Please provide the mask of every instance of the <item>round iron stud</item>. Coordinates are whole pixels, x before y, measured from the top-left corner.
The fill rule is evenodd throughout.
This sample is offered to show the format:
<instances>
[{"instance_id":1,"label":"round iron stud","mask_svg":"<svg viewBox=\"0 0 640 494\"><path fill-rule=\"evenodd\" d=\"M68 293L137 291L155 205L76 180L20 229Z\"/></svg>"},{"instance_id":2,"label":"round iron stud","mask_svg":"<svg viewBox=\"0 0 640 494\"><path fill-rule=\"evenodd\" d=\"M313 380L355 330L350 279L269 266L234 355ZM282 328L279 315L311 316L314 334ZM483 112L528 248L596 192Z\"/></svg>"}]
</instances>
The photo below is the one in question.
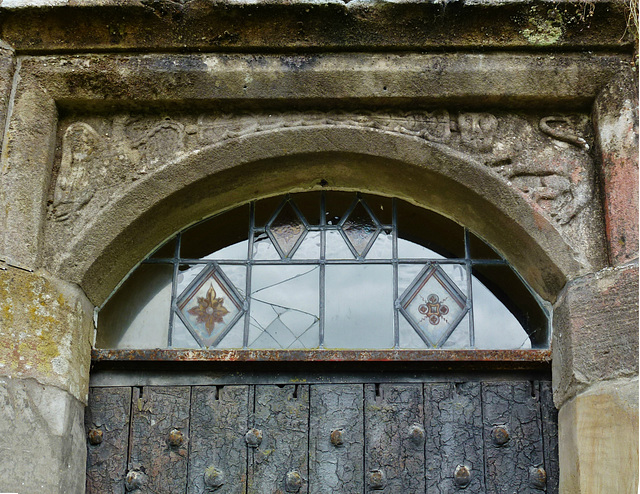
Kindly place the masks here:
<instances>
[{"instance_id":1,"label":"round iron stud","mask_svg":"<svg viewBox=\"0 0 640 494\"><path fill-rule=\"evenodd\" d=\"M454 471L454 482L456 486L462 489L466 488L470 484L471 480L471 472L470 468L465 465L457 465Z\"/></svg>"},{"instance_id":2,"label":"round iron stud","mask_svg":"<svg viewBox=\"0 0 640 494\"><path fill-rule=\"evenodd\" d=\"M130 470L127 474L125 478L125 487L126 491L130 492L142 488L144 484L146 479L146 475L142 472L137 470Z\"/></svg>"},{"instance_id":3,"label":"round iron stud","mask_svg":"<svg viewBox=\"0 0 640 494\"><path fill-rule=\"evenodd\" d=\"M332 430L330 436L330 440L333 445L337 447L343 445L344 441L344 436L343 438L344 433L343 429L334 429L336 430Z\"/></svg>"},{"instance_id":4,"label":"round iron stud","mask_svg":"<svg viewBox=\"0 0 640 494\"><path fill-rule=\"evenodd\" d=\"M168 443L171 447L176 448L182 445L184 441L184 434L180 430L176 429L172 429L169 433L167 440Z\"/></svg>"},{"instance_id":5,"label":"round iron stud","mask_svg":"<svg viewBox=\"0 0 640 494\"><path fill-rule=\"evenodd\" d=\"M536 488L534 489L544 490L546 486L547 475L545 470L541 467L529 467L529 479L531 487Z\"/></svg>"},{"instance_id":6,"label":"round iron stud","mask_svg":"<svg viewBox=\"0 0 640 494\"><path fill-rule=\"evenodd\" d=\"M261 443L263 436L261 429L251 428L245 435L245 440L248 446L254 448L258 447Z\"/></svg>"},{"instance_id":7,"label":"round iron stud","mask_svg":"<svg viewBox=\"0 0 640 494\"><path fill-rule=\"evenodd\" d=\"M386 485L386 474L381 470L377 469L369 472L368 480L369 486L372 490L383 490Z\"/></svg>"},{"instance_id":8,"label":"round iron stud","mask_svg":"<svg viewBox=\"0 0 640 494\"><path fill-rule=\"evenodd\" d=\"M510 440L510 436L506 426L495 426L491 432L491 436L493 441L495 445L499 446L503 446Z\"/></svg>"},{"instance_id":9,"label":"round iron stud","mask_svg":"<svg viewBox=\"0 0 640 494\"><path fill-rule=\"evenodd\" d=\"M207 468L204 473L204 484L208 491L208 492L212 492L220 488L224 483L224 473L212 465Z\"/></svg>"},{"instance_id":10,"label":"round iron stud","mask_svg":"<svg viewBox=\"0 0 640 494\"><path fill-rule=\"evenodd\" d=\"M425 432L423 427L417 424L415 424L410 427L409 432L409 438L414 444L418 446L422 445L425 439Z\"/></svg>"},{"instance_id":11,"label":"round iron stud","mask_svg":"<svg viewBox=\"0 0 640 494\"><path fill-rule=\"evenodd\" d=\"M90 429L88 432L88 440L91 445L98 445L102 443L103 439L103 431L99 429Z\"/></svg>"},{"instance_id":12,"label":"round iron stud","mask_svg":"<svg viewBox=\"0 0 640 494\"><path fill-rule=\"evenodd\" d=\"M298 471L291 471L286 474L285 479L285 488L286 492L295 493L301 489L302 485L302 478Z\"/></svg>"}]
</instances>

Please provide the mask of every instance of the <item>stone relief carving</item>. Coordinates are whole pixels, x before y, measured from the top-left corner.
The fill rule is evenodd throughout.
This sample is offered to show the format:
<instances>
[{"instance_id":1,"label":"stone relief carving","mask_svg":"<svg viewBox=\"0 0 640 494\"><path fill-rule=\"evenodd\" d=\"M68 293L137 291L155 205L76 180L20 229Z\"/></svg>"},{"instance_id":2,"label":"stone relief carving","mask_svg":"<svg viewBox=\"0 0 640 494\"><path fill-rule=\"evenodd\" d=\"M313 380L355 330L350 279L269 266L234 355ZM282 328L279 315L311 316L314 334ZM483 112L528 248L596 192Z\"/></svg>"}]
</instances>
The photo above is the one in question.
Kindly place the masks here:
<instances>
[{"instance_id":1,"label":"stone relief carving","mask_svg":"<svg viewBox=\"0 0 640 494\"><path fill-rule=\"evenodd\" d=\"M104 161L104 155L107 151L105 141L89 124L78 122L70 125L66 130L62 139L62 154L58 178L53 199L53 208L55 218L60 221L68 219L70 215L84 206L93 198L95 190L93 184L96 178L106 176L107 170Z\"/></svg>"},{"instance_id":2,"label":"stone relief carving","mask_svg":"<svg viewBox=\"0 0 640 494\"><path fill-rule=\"evenodd\" d=\"M62 154L52 209L54 219L64 221L100 196L103 202L108 200L112 190L132 181L179 156L206 146L254 133L271 131L288 127L323 126L359 127L414 137L454 148L484 162L492 171L518 189L560 225L568 224L589 202L593 195L593 165L589 154L587 140L579 135L589 131L589 121L586 115L574 117L564 115L540 117L505 113L469 112L450 113L446 108L432 111L358 112L300 112L229 114L222 113L165 117L121 114L110 118L91 117L103 131L103 136L88 122L70 122L62 137Z\"/></svg>"}]
</instances>

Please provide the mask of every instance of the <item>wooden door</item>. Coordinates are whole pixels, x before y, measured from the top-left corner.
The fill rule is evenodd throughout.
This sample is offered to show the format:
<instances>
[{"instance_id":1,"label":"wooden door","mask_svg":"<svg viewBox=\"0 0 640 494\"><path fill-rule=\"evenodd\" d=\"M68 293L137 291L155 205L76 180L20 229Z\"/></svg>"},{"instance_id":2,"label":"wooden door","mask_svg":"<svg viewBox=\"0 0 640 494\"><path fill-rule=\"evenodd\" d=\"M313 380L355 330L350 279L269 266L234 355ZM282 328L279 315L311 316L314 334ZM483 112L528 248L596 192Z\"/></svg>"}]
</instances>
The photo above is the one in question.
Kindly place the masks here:
<instances>
[{"instance_id":1,"label":"wooden door","mask_svg":"<svg viewBox=\"0 0 640 494\"><path fill-rule=\"evenodd\" d=\"M87 442L87 493L287 493L452 493L460 491L497 494L557 492L558 478L557 447L557 415L552 403L549 381L492 381L454 382L408 382L304 384L246 384L194 386L92 387L86 416Z\"/></svg>"}]
</instances>

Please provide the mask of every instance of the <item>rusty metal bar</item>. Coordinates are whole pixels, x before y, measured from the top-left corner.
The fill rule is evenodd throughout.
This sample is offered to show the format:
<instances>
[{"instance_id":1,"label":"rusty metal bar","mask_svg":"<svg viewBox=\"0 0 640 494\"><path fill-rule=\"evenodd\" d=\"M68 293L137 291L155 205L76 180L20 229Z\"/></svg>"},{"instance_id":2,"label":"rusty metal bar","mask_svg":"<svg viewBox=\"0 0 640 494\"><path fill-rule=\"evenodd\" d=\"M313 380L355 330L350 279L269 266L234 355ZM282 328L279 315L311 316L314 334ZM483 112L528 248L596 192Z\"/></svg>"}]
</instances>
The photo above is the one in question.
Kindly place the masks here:
<instances>
[{"instance_id":1,"label":"rusty metal bar","mask_svg":"<svg viewBox=\"0 0 640 494\"><path fill-rule=\"evenodd\" d=\"M379 350L329 350L325 349L301 350L269 350L223 349L214 350L192 349L92 349L92 358L95 362L144 361L223 362L276 362L280 361L323 362L362 361L419 362L493 362L497 364L504 363L551 363L551 349L501 350L416 350L401 349Z\"/></svg>"}]
</instances>

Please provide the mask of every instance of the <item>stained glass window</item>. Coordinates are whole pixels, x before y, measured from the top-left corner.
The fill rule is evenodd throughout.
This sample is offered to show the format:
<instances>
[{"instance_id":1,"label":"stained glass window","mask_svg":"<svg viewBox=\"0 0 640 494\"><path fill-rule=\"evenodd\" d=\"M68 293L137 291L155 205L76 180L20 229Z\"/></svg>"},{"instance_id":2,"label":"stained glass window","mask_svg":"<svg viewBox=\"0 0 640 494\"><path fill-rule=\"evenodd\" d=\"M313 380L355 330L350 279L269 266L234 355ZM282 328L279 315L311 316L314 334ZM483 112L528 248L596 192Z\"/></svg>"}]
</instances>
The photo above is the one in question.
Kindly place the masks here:
<instances>
[{"instance_id":1,"label":"stained glass window","mask_svg":"<svg viewBox=\"0 0 640 494\"><path fill-rule=\"evenodd\" d=\"M159 247L132 273L99 311L96 348L313 349L520 349L549 347L549 318L546 308L518 275L499 254L469 230L437 214L397 199L357 193L325 191L296 194L259 200L205 220L182 231Z\"/></svg>"}]
</instances>

